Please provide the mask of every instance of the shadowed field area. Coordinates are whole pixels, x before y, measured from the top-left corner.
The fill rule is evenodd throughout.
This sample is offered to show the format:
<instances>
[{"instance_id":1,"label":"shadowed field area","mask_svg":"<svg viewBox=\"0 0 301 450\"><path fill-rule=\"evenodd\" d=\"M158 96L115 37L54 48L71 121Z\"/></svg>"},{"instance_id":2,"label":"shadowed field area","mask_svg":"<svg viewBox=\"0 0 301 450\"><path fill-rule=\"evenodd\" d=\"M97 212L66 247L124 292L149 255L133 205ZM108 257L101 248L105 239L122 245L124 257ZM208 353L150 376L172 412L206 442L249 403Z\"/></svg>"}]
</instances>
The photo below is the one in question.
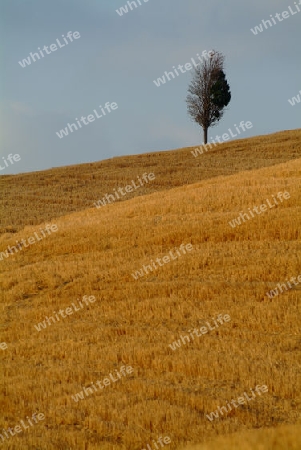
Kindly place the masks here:
<instances>
[{"instance_id":1,"label":"shadowed field area","mask_svg":"<svg viewBox=\"0 0 301 450\"><path fill-rule=\"evenodd\" d=\"M11 427L35 412L45 413L45 419L24 432L4 440L7 449L35 449L142 450L162 436L170 436L171 444L163 448L177 449L196 444L198 449L260 449L255 440L265 439L265 449L286 450L291 435L294 445L300 432L301 387L300 376L301 336L299 324L301 283L271 299L265 294L279 283L301 275L300 252L300 183L301 159L277 163L277 158L287 158L284 139L294 136L286 145L292 160L300 151L300 131L276 134L273 160L272 142L263 144L267 137L235 142L236 148L227 166L216 149L195 159L187 150L180 150L178 158L185 164L198 165L189 176L189 170L176 187L176 173L172 186L164 187L171 166L164 164L170 152L149 156L163 161L159 170L154 165L146 166L147 155L142 155L141 171L156 173L161 192L152 193L102 207L67 214L67 199L62 198L62 210L55 214L59 199L55 193L59 186L50 186L53 209L40 206L30 190L42 173L19 176L24 180L28 177L27 190L20 193L37 208L30 212L39 225L22 227L27 222L24 204L19 203L21 214L17 224L18 232L1 234L0 252L44 228L50 216L58 231L0 260L1 282L1 342L7 342L7 349L0 351L3 368L0 429ZM268 392L212 421L205 416L258 385L267 385ZM234 228L228 224L241 212L264 203L279 192L289 192L290 198ZM72 397L122 366L132 366L132 373L75 401ZM184 244L191 243L192 250L136 279L131 274ZM34 326L82 299L83 295L94 295L97 300L68 316L52 321L39 332ZM184 343L182 338L219 315L229 315L231 320L206 334ZM253 143L247 155L270 156L265 164L253 159L248 168L244 149ZM252 431L252 437L224 437L224 444L209 442L222 435ZM204 176L206 158L214 159L215 153L216 175ZM120 184L125 184L141 172L136 168L125 175L121 168ZM83 208L90 195L81 199L75 208ZM173 351L169 345L179 340L181 345ZM67 180L69 172L77 168L65 168ZM89 168L97 171L99 162ZM105 193L114 186L108 182ZM202 181L190 180L198 175ZM257 164L271 167L254 168Z\"/></svg>"}]
</instances>

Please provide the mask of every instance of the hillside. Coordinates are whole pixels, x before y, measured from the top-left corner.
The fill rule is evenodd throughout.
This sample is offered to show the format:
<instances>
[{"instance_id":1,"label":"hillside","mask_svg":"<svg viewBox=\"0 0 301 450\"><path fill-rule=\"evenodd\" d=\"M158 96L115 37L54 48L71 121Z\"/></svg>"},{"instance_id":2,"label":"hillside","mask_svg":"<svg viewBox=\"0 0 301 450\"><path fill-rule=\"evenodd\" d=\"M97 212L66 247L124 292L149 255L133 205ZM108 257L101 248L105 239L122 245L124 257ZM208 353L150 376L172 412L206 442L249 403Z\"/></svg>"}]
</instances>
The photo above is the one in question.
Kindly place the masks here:
<instances>
[{"instance_id":1,"label":"hillside","mask_svg":"<svg viewBox=\"0 0 301 450\"><path fill-rule=\"evenodd\" d=\"M0 235L0 252L44 229L50 217L58 230L0 260L2 320L1 341L7 343L7 349L1 351L3 370L0 429L16 425L16 418L22 420L36 412L44 413L45 419L24 432L5 440L7 449L34 449L141 450L160 437L169 436L172 444L163 448L177 449L189 444L204 444L218 436L264 428L276 428L297 424L300 435L301 386L300 375L301 337L299 324L301 283L271 299L266 294L277 285L301 274L300 246L300 130L228 144L204 155L194 159L188 149L157 154L128 157L124 170L120 167L119 182L124 185L142 171L155 173L158 191L101 207L67 214L68 198L58 199L61 177L74 179L79 176L79 167L56 169L47 172L7 178L8 185L14 178L20 193L17 232ZM267 385L268 391L211 422L206 416L219 407L258 386ZM276 198L278 192L289 192L289 197L234 228L228 224L242 212ZM77 311L38 330L34 326L86 296L95 296L95 300ZM189 343L179 337L189 336L192 329L211 323L220 314L231 319ZM122 365L134 369L113 383L93 391L92 384L121 370ZM76 192L80 200L71 207L80 208L101 195L86 185L87 195L80 198L85 186ZM96 179L111 162L82 166L82 182L92 168ZM178 257L140 275L142 267L168 255L170 251ZM49 208L45 206L46 185L55 177L59 181L48 190ZM106 193L113 188L113 170L107 172ZM89 386L92 392L82 399L73 397ZM141 166L130 169L130 162L140 158ZM286 450L287 439L280 439L279 450ZM30 213L39 225L28 226ZM175 340L181 343L173 351L170 346ZM238 449L247 450L246 439ZM192 246L183 253L181 244ZM6 201L9 209L13 203L10 196ZM121 159L116 159L115 172ZM55 211L61 201L61 211ZM32 210L25 212L30 202Z\"/></svg>"},{"instance_id":2,"label":"hillside","mask_svg":"<svg viewBox=\"0 0 301 450\"><path fill-rule=\"evenodd\" d=\"M116 201L127 200L136 196L145 195L158 191L165 191L175 187L194 183L222 175L230 175L246 170L251 170L274 165L301 157L301 129L228 142L214 146L205 153L195 158L191 152L194 147L162 152L158 152L114 158L104 161L58 168L42 171L11 176L0 176L0 188L2 195L2 200L0 204L0 233L20 231L25 225L36 225L47 220L51 220L69 213L93 207L94 203L103 198L106 193L112 193L115 188L126 186L145 173L154 173L155 179L130 193Z\"/></svg>"}]
</instances>

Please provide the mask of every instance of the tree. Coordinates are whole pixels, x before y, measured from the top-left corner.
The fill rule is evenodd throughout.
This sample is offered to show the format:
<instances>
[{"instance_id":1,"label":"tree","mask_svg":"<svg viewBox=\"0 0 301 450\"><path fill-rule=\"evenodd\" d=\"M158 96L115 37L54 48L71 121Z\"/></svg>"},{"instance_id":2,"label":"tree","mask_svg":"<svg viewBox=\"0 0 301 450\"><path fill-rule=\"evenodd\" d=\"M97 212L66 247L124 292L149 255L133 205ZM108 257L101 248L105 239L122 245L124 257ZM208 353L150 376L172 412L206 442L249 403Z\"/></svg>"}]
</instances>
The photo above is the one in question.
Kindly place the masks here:
<instances>
[{"instance_id":1,"label":"tree","mask_svg":"<svg viewBox=\"0 0 301 450\"><path fill-rule=\"evenodd\" d=\"M219 52L212 51L208 53L208 58L203 61L200 66L196 67L193 74L193 78L189 86L186 100L188 112L192 119L196 122L203 128L204 136L204 144L207 144L208 138L208 131L209 127L216 125L223 116L224 112L224 108L228 105L231 99L231 94L229 85L224 72L224 56Z\"/></svg>"}]
</instances>

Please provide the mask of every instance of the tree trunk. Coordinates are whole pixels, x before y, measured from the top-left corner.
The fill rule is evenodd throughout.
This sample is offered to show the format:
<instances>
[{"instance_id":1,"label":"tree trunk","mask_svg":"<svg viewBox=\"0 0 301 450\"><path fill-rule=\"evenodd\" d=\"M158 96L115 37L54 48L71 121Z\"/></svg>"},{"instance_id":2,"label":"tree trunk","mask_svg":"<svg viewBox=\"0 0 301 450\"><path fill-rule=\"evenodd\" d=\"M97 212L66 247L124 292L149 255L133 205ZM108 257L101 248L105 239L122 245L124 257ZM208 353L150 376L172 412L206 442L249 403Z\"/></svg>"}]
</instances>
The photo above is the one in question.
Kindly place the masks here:
<instances>
[{"instance_id":1,"label":"tree trunk","mask_svg":"<svg viewBox=\"0 0 301 450\"><path fill-rule=\"evenodd\" d=\"M207 127L203 129L204 133L204 142L205 146L207 144L208 136L208 129Z\"/></svg>"}]
</instances>

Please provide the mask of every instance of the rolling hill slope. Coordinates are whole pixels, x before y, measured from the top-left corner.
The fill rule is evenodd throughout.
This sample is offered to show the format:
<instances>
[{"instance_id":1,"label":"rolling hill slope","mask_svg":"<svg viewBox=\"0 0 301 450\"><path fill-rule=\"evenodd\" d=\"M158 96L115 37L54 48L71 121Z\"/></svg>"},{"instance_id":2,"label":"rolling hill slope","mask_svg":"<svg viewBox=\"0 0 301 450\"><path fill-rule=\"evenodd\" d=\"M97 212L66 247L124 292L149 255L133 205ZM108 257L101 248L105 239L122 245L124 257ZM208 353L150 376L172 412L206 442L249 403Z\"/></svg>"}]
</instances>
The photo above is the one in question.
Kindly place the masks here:
<instances>
[{"instance_id":1,"label":"rolling hill slope","mask_svg":"<svg viewBox=\"0 0 301 450\"><path fill-rule=\"evenodd\" d=\"M179 186L190 184L218 176L238 173L244 170L251 170L274 165L301 157L301 131L300 129L222 143L195 158L192 154L194 147L175 150L114 158L100 162L57 168L39 172L22 174L11 176L0 176L0 188L2 195L2 200L0 204L0 233L17 231L28 225L36 225L47 220L51 220L69 213L92 207L94 203L119 187L124 187L145 173L154 173L155 179L121 198L117 201L125 201L137 195L145 195L158 191L164 191Z\"/></svg>"},{"instance_id":2,"label":"rolling hill slope","mask_svg":"<svg viewBox=\"0 0 301 450\"><path fill-rule=\"evenodd\" d=\"M1 338L9 346L1 354L4 376L1 386L4 395L0 405L4 415L0 421L0 429L15 425L16 418L22 419L36 411L45 414L45 421L5 441L6 448L89 449L140 450L160 437L169 436L173 450L188 443L205 443L217 436L260 428L275 428L300 423L301 396L300 375L301 336L299 323L301 283L270 299L266 293L277 285L301 274L300 253L300 184L301 158L279 164L229 175L216 173L197 183L175 187L98 208L92 208L59 217L54 213L52 222L58 229L37 242L0 260L2 317ZM43 218L38 225L23 227L23 216L19 222L20 231L0 236L0 253L22 239L28 239L45 228L50 212L42 207L35 218ZM212 421L206 415L258 385L267 385L268 392ZM241 213L277 198L279 192L289 192L289 197L233 228L229 223ZM92 384L120 370L121 366L132 366L133 372L93 393ZM230 316L230 320L193 339L190 334L193 329L213 324L219 314ZM56 321L55 314L81 301L83 308ZM51 316L55 318L38 331L35 326ZM301 147L288 142L287 146L296 156ZM82 301L84 295L95 296L95 301L86 305ZM37 182L35 173L32 179L27 174L29 191ZM136 279L133 275L148 265L153 266ZM237 148L237 161L231 161L236 170L241 163ZM191 245L192 249L183 253L181 244ZM275 155L273 164L288 155ZM220 172L230 171L230 164L225 168L221 163ZM164 260L172 252L176 259ZM81 391L84 398L73 399ZM158 257L165 264L154 264ZM155 172L154 166L142 169ZM85 396L84 386L92 391ZM284 440L278 449L286 449ZM132 171L125 181L134 176Z\"/></svg>"}]
</instances>

